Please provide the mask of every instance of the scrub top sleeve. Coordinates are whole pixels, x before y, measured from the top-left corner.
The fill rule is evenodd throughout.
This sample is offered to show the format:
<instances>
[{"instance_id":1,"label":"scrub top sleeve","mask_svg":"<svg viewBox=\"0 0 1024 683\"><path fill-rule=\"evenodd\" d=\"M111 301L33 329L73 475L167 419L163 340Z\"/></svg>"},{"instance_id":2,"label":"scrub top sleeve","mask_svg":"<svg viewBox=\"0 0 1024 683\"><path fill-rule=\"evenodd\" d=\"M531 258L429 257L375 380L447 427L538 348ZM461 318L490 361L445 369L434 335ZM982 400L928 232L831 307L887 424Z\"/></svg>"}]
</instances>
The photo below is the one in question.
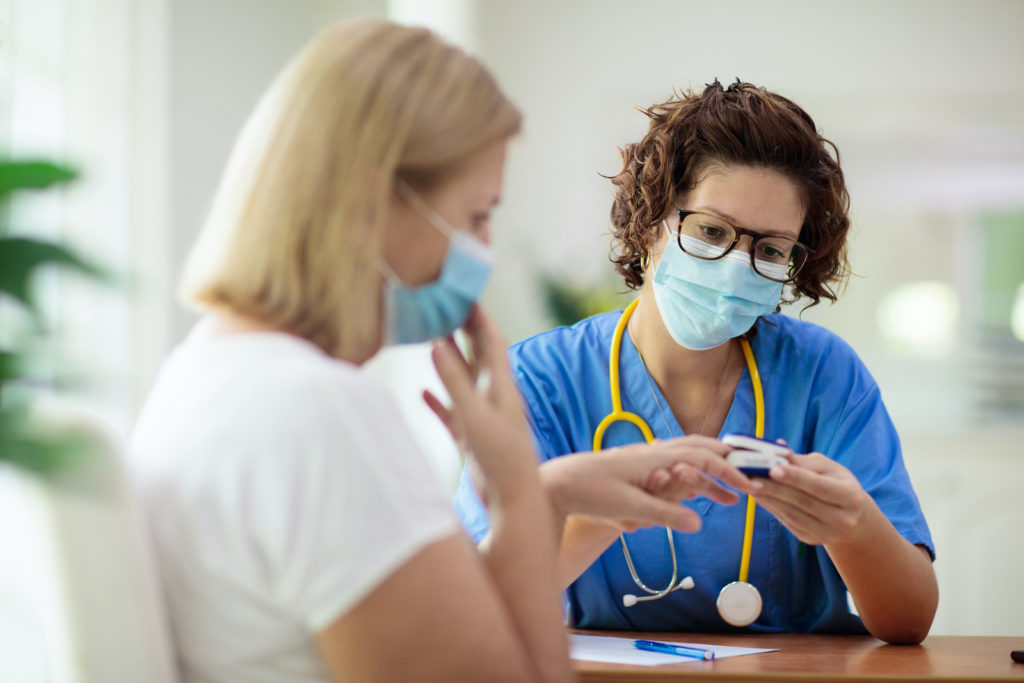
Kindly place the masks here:
<instances>
[{"instance_id":1,"label":"scrub top sleeve","mask_svg":"<svg viewBox=\"0 0 1024 683\"><path fill-rule=\"evenodd\" d=\"M543 462L557 455L565 454L566 450L556 450L551 438L555 434L551 426L555 423L550 414L551 408L546 401L540 399L544 394L529 373L524 370L522 360L514 347L509 351L508 358L518 387L530 428L532 442L539 462ZM479 543L490 529L489 515L476 490L469 473L468 467L463 467L458 487L453 498L453 507L465 530L475 543Z\"/></svg>"},{"instance_id":2,"label":"scrub top sleeve","mask_svg":"<svg viewBox=\"0 0 1024 683\"><path fill-rule=\"evenodd\" d=\"M489 513L480 498L471 479L468 466L464 466L460 478L460 482L453 499L453 508L467 534L471 537L474 543L480 543L490 529Z\"/></svg>"},{"instance_id":3,"label":"scrub top sleeve","mask_svg":"<svg viewBox=\"0 0 1024 683\"><path fill-rule=\"evenodd\" d=\"M553 457L571 452L566 443L564 438L559 438L554 429L557 420L552 412L552 408L548 402L539 398L544 394L529 375L520 368L514 366L514 378L519 388L530 427L535 449L537 453L539 461L543 462Z\"/></svg>"},{"instance_id":4,"label":"scrub top sleeve","mask_svg":"<svg viewBox=\"0 0 1024 683\"><path fill-rule=\"evenodd\" d=\"M858 398L849 400L843 408L832 437L822 452L850 469L899 533L911 543L925 547L934 561L935 555L934 547L926 521L904 463L898 435L883 402L877 385L869 378L867 391Z\"/></svg>"},{"instance_id":5,"label":"scrub top sleeve","mask_svg":"<svg viewBox=\"0 0 1024 683\"><path fill-rule=\"evenodd\" d=\"M480 498L470 475L468 466L463 466L458 487L453 498L453 506L456 516L460 519L465 530L475 543L479 543L490 529L489 513ZM530 409L524 397L524 406L530 426L532 444L539 460L543 461L547 459L542 441L542 433L537 427Z\"/></svg>"}]
</instances>

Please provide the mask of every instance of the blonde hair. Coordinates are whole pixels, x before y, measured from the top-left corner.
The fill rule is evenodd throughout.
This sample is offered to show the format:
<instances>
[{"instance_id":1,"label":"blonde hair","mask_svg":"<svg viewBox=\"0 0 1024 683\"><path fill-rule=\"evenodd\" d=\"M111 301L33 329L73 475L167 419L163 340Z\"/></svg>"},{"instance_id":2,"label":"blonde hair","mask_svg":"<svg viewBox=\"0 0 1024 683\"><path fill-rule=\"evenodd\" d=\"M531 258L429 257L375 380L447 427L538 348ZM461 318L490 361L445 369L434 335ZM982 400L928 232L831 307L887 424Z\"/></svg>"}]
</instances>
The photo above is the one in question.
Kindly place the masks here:
<instances>
[{"instance_id":1,"label":"blonde hair","mask_svg":"<svg viewBox=\"0 0 1024 683\"><path fill-rule=\"evenodd\" d=\"M180 292L185 303L204 310L225 310L245 315L308 339L333 356L361 362L373 354L380 342L381 314L379 263L382 257L382 237L393 180L399 176L420 190L442 181L481 148L517 133L522 117L481 63L424 29L366 20L330 28L315 38L273 82L239 136L207 220L187 262Z\"/></svg>"}]
</instances>

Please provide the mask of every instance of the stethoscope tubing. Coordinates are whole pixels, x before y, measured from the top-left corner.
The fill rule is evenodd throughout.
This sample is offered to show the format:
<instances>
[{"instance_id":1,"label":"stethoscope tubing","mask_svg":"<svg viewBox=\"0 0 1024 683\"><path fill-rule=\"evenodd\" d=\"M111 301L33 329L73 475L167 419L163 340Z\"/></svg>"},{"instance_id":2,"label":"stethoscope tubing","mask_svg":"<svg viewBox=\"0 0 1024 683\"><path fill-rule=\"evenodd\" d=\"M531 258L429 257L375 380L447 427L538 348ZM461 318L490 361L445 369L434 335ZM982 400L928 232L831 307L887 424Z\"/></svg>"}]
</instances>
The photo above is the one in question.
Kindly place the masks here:
<instances>
[{"instance_id":1,"label":"stethoscope tubing","mask_svg":"<svg viewBox=\"0 0 1024 683\"><path fill-rule=\"evenodd\" d=\"M595 452L601 450L605 433L610 426L617 422L626 422L639 428L647 443L654 441L654 435L648 424L640 415L622 409L619 370L619 359L622 341L628 322L640 301L638 297L626 307L616 325L613 335L609 358L609 382L612 411L601 420L594 432L592 448ZM646 593L646 597L634 598L634 602L659 599L684 586L682 581L678 583L678 569L672 529L665 526L672 559L672 577L665 589L657 590L646 586L638 576L624 534L620 533L619 538L628 569L636 586ZM755 403L755 436L763 438L765 424L765 412L763 388L755 359L749 342L745 339L739 339L751 379ZM753 532L756 509L756 499L748 494L744 528L744 534L738 582L747 583L752 548Z\"/></svg>"}]
</instances>

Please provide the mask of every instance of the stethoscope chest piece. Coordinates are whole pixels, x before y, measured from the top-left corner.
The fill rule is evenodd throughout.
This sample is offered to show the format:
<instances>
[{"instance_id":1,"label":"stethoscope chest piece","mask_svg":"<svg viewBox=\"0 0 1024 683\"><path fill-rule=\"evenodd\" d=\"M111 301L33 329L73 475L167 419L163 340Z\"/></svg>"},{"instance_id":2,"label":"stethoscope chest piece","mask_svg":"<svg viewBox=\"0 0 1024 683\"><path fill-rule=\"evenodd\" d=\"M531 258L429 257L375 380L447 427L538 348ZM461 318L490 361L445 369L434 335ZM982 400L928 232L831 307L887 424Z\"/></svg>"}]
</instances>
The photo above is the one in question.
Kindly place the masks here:
<instances>
[{"instance_id":1,"label":"stethoscope chest piece","mask_svg":"<svg viewBox=\"0 0 1024 683\"><path fill-rule=\"evenodd\" d=\"M747 626L755 621L761 613L762 607L762 599L756 587L744 581L734 581L723 587L719 594L716 605L721 617L731 625L739 627Z\"/></svg>"}]
</instances>

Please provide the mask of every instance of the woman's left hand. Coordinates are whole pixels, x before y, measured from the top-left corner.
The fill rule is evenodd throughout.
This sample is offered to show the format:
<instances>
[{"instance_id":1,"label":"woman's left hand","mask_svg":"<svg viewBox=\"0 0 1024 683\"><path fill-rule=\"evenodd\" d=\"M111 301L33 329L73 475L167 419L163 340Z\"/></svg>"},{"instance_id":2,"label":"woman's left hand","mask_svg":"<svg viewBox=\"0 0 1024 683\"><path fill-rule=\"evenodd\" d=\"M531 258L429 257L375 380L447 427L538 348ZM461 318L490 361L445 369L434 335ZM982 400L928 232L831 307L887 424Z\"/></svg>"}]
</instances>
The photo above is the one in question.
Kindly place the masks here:
<instances>
[{"instance_id":1,"label":"woman's left hand","mask_svg":"<svg viewBox=\"0 0 1024 683\"><path fill-rule=\"evenodd\" d=\"M801 455L791 453L786 464L772 468L763 488L756 496L758 503L773 515L800 540L810 545L825 544L848 541L855 535L873 502L854 475L846 468L820 453Z\"/></svg>"}]
</instances>

